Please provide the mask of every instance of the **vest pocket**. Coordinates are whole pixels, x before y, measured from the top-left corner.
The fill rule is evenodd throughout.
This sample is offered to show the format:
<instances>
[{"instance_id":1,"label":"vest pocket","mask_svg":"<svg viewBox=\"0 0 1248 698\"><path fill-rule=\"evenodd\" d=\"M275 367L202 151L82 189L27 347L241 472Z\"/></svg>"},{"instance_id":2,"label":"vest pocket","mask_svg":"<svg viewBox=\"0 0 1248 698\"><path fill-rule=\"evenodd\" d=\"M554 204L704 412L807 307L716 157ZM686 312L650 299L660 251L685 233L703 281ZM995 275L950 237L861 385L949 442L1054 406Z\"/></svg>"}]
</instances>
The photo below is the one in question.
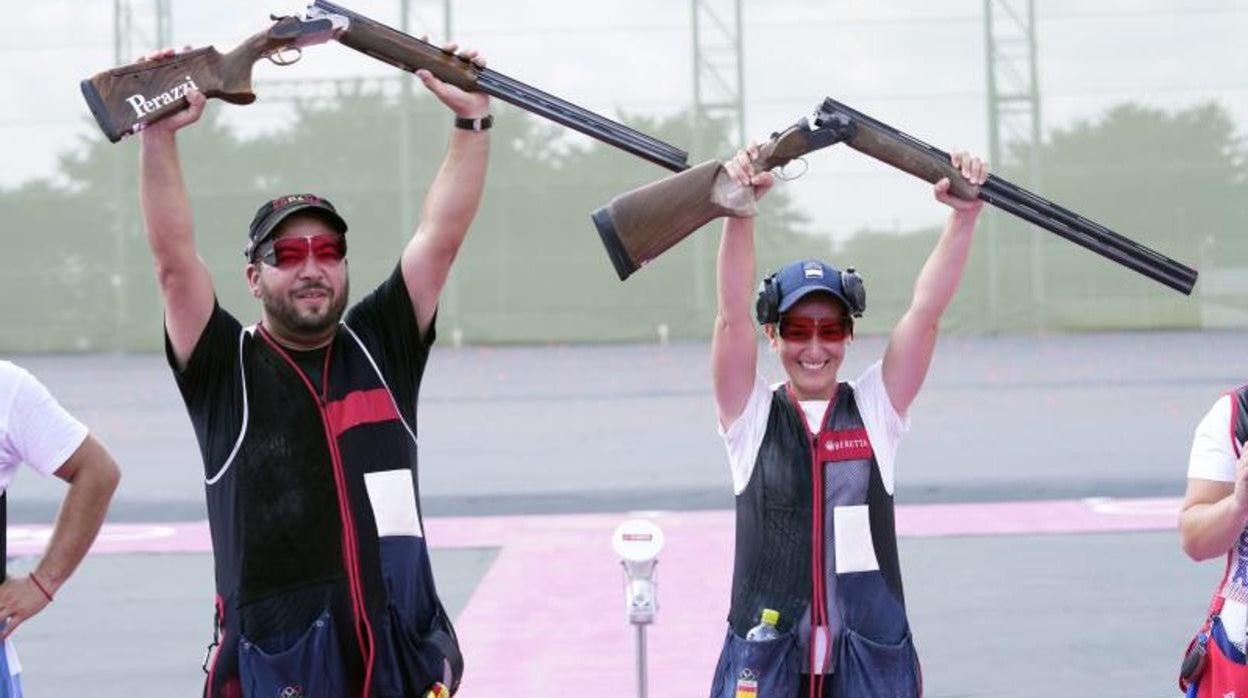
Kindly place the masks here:
<instances>
[{"instance_id":1,"label":"vest pocket","mask_svg":"<svg viewBox=\"0 0 1248 698\"><path fill-rule=\"evenodd\" d=\"M910 630L904 606L888 586L882 574L878 572L859 572L861 573L838 574L836 580L837 605L845 628L874 643L887 646L903 641L909 636Z\"/></svg>"},{"instance_id":2,"label":"vest pocket","mask_svg":"<svg viewBox=\"0 0 1248 698\"><path fill-rule=\"evenodd\" d=\"M436 681L455 689L462 677L464 662L457 643L452 633L450 623L440 606L430 626L425 633L417 632L402 616L393 602L389 606L389 639L396 656L396 661L404 688L403 695L423 695Z\"/></svg>"},{"instance_id":3,"label":"vest pocket","mask_svg":"<svg viewBox=\"0 0 1248 698\"><path fill-rule=\"evenodd\" d=\"M861 635L846 627L841 635L837 657L836 671L833 675L834 695L868 698L916 698L921 695L918 660L910 633L906 632L899 643L879 643Z\"/></svg>"},{"instance_id":4,"label":"vest pocket","mask_svg":"<svg viewBox=\"0 0 1248 698\"><path fill-rule=\"evenodd\" d=\"M344 678L341 674L343 662L330 612L326 608L289 648L269 653L242 635L239 645L239 669L244 698L268 698L287 695L315 698L346 695Z\"/></svg>"},{"instance_id":5,"label":"vest pocket","mask_svg":"<svg viewBox=\"0 0 1248 698\"><path fill-rule=\"evenodd\" d=\"M797 695L798 685L799 659L795 632L791 631L782 634L776 639L761 641L748 641L738 636L729 628L714 677L710 698L737 698L742 695L751 698L793 698Z\"/></svg>"},{"instance_id":6,"label":"vest pocket","mask_svg":"<svg viewBox=\"0 0 1248 698\"><path fill-rule=\"evenodd\" d=\"M1237 689L1242 693L1242 688L1248 680L1248 667L1245 656L1230 642L1220 617L1215 617L1212 622L1207 646L1208 652L1208 664L1202 676L1195 682L1198 696L1215 696L1234 695Z\"/></svg>"}]
</instances>

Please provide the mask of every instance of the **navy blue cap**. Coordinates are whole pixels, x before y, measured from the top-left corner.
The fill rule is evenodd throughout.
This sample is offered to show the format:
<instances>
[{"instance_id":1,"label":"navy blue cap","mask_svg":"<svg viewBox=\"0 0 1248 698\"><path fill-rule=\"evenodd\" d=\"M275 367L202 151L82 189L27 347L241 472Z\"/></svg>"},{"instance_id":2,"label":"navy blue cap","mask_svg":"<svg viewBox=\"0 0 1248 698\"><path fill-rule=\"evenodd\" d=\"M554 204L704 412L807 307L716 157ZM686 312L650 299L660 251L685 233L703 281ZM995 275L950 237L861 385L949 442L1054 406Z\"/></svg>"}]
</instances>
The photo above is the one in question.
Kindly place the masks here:
<instances>
[{"instance_id":1,"label":"navy blue cap","mask_svg":"<svg viewBox=\"0 0 1248 698\"><path fill-rule=\"evenodd\" d=\"M347 224L329 200L312 194L289 194L266 202L259 207L250 225L248 235L249 241L244 252L248 259L254 261L253 256L258 246L270 237L275 229L287 218L297 213L308 213L320 217L340 234L346 234Z\"/></svg>"},{"instance_id":2,"label":"navy blue cap","mask_svg":"<svg viewBox=\"0 0 1248 698\"><path fill-rule=\"evenodd\" d=\"M818 260L801 260L782 267L775 275L775 283L779 292L778 312L783 314L804 298L814 293L829 293L842 303L850 314L860 317L865 308L865 294L860 280L851 268L844 274L839 270Z\"/></svg>"}]
</instances>

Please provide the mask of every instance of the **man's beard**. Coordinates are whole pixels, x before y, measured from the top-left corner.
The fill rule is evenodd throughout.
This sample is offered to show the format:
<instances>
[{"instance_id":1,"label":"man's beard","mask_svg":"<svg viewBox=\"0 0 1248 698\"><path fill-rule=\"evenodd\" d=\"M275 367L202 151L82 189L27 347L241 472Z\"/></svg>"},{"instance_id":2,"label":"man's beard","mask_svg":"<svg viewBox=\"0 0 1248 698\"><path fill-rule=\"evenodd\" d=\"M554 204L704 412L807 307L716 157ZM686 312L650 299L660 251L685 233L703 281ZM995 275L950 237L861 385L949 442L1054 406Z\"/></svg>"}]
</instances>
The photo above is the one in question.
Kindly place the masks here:
<instances>
[{"instance_id":1,"label":"man's beard","mask_svg":"<svg viewBox=\"0 0 1248 698\"><path fill-rule=\"evenodd\" d=\"M341 294L334 294L331 287L321 284L309 284L292 289L285 295L272 293L264 284L260 285L262 303L269 318L291 334L319 337L338 324L344 314L349 294L349 280L345 280ZM331 294L329 303L322 314L300 314L293 296L297 293L311 289L319 289Z\"/></svg>"}]
</instances>

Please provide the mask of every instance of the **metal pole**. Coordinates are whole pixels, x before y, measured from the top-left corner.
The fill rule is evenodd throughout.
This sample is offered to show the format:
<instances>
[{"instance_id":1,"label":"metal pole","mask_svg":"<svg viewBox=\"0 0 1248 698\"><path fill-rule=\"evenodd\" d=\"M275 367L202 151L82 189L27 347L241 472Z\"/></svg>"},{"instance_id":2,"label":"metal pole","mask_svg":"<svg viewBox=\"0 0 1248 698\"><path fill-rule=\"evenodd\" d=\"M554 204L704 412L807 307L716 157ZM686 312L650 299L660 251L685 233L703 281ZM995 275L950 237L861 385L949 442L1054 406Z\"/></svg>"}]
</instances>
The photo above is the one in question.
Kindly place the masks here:
<instances>
[{"instance_id":1,"label":"metal pole","mask_svg":"<svg viewBox=\"0 0 1248 698\"><path fill-rule=\"evenodd\" d=\"M409 231L416 223L412 220L413 208L411 204L411 150L410 107L412 95L412 75L405 73L401 82L398 133L398 151L399 155L398 172L399 219L400 242L406 241L409 235ZM400 0L400 30L405 34L410 33L409 22L410 0Z\"/></svg>"},{"instance_id":2,"label":"metal pole","mask_svg":"<svg viewBox=\"0 0 1248 698\"><path fill-rule=\"evenodd\" d=\"M638 692L639 698L647 698L648 692L647 663L646 635L645 632L646 626L643 624L637 624L637 660Z\"/></svg>"},{"instance_id":3,"label":"metal pole","mask_svg":"<svg viewBox=\"0 0 1248 698\"><path fill-rule=\"evenodd\" d=\"M746 137L744 95L744 58L743 40L744 26L742 12L742 0L735 0L736 33L737 81L738 86L736 104L738 114L737 147L743 146L746 142Z\"/></svg>"},{"instance_id":4,"label":"metal pole","mask_svg":"<svg viewBox=\"0 0 1248 698\"><path fill-rule=\"evenodd\" d=\"M444 287L444 295L445 319L448 325L452 327L451 337L453 346L458 346L462 339L462 326L460 314L460 307L462 294L458 276L452 268ZM453 39L452 0L443 0L442 4L443 16L443 40L449 40Z\"/></svg>"},{"instance_id":5,"label":"metal pole","mask_svg":"<svg viewBox=\"0 0 1248 698\"><path fill-rule=\"evenodd\" d=\"M992 29L992 0L984 0L984 13L985 41L987 76L987 96L989 139L989 163L996 168L1001 166L1000 140L997 107L998 91L995 73L995 47ZM987 276L986 281L986 293L988 324L993 331L997 330L999 311L997 294L998 282L998 262L997 241L999 230L996 212L988 212L986 219L986 237L985 244Z\"/></svg>"},{"instance_id":6,"label":"metal pole","mask_svg":"<svg viewBox=\"0 0 1248 698\"><path fill-rule=\"evenodd\" d=\"M126 207L122 205L123 188L122 181L124 174L123 149L114 147L111 151L112 179L110 197L113 210L114 240L113 272L107 279L113 293L113 334L112 343L114 351L122 351L124 347L125 293L124 281L126 221L124 213ZM123 55L132 47L128 39L131 28L129 20L130 7L121 0L114 0L114 65L121 65L135 58ZM104 336L95 338L103 344Z\"/></svg>"},{"instance_id":7,"label":"metal pole","mask_svg":"<svg viewBox=\"0 0 1248 698\"><path fill-rule=\"evenodd\" d=\"M1028 168L1029 188L1033 191L1041 191L1039 154L1041 143L1041 135L1038 82L1035 1L1028 0L1028 27L1027 25L1030 96L1031 143L1029 150ZM1032 263L1033 286L1036 306L1037 329L1042 330L1048 326L1044 251L1041 231L1033 226Z\"/></svg>"},{"instance_id":8,"label":"metal pole","mask_svg":"<svg viewBox=\"0 0 1248 698\"><path fill-rule=\"evenodd\" d=\"M694 59L694 115L692 141L692 150L698 158L703 157L704 108L701 91L702 53L700 41L700 0L693 0L691 4ZM691 276L694 323L701 321L706 307L706 283L703 262L707 253L706 235L694 233L691 250L692 260Z\"/></svg>"}]
</instances>

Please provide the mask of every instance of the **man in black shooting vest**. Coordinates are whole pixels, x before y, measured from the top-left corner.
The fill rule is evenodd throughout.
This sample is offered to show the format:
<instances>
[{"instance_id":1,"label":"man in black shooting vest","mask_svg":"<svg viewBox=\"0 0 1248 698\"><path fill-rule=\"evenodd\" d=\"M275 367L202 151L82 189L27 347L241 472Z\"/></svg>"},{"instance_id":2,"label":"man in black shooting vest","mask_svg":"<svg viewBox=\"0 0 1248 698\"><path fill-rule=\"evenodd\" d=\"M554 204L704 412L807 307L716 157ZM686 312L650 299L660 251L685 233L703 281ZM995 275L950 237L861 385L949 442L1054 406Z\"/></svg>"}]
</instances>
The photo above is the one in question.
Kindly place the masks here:
<instances>
[{"instance_id":1,"label":"man in black shooting vest","mask_svg":"<svg viewBox=\"0 0 1248 698\"><path fill-rule=\"evenodd\" d=\"M921 693L921 677L905 611L893 515L894 454L898 440L908 427L907 411L923 383L933 353L939 321L963 275L981 203L950 196L948 179L935 185L935 197L954 210L916 281L912 303L892 332L886 353L854 382L839 382L838 372L853 334L853 319L865 312L866 300L862 279L850 268L842 271L818 260L795 261L765 279L755 298L754 224L751 218L728 218L725 223L718 259L718 315L713 335L712 370L719 422L728 450L736 495L736 548L729 627L711 691L712 698L730 698L754 691L761 696L834 696L838 698L913 698ZM725 166L732 180L762 197L774 182L771 174L752 170L757 148L750 145ZM786 383L771 387L757 374L757 344L750 302L787 376ZM766 608L779 611L778 638L758 642L745 639ZM970 183L979 185L987 178L985 163L964 153L954 153L952 163Z\"/></svg>"},{"instance_id":2,"label":"man in black shooting vest","mask_svg":"<svg viewBox=\"0 0 1248 698\"><path fill-rule=\"evenodd\" d=\"M427 195L421 221L389 278L348 310L347 224L328 200L309 194L286 195L262 204L251 224L245 252L247 285L262 307L260 323L245 328L217 303L210 272L196 253L188 194L179 165L175 132L200 118L205 98L192 92L188 109L141 132L140 196L144 221L165 306L166 349L203 453L217 587L215 652L207 660L206 696L406 697L442 694L457 687L464 667L455 634L434 588L420 511L417 482L416 407L421 378L432 341L438 297L480 202L488 156L489 96L462 91L418 70L423 85L456 116L445 159Z\"/></svg>"}]
</instances>

